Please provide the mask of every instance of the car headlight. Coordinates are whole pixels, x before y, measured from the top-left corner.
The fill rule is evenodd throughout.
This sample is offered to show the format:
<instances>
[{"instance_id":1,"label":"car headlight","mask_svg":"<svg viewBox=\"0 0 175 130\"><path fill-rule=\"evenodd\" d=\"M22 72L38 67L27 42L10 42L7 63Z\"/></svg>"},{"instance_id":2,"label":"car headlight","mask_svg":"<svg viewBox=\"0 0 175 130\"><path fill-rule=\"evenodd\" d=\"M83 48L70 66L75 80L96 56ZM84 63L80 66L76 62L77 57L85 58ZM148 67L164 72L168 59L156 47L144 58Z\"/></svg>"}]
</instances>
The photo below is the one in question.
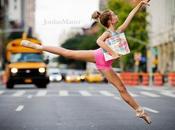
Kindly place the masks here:
<instances>
[{"instance_id":1,"label":"car headlight","mask_svg":"<svg viewBox=\"0 0 175 130\"><path fill-rule=\"evenodd\" d=\"M44 68L39 68L39 72L42 73L43 73L47 70Z\"/></svg>"},{"instance_id":2,"label":"car headlight","mask_svg":"<svg viewBox=\"0 0 175 130\"><path fill-rule=\"evenodd\" d=\"M60 75L55 78L58 80L58 81L62 79L62 77Z\"/></svg>"},{"instance_id":3,"label":"car headlight","mask_svg":"<svg viewBox=\"0 0 175 130\"><path fill-rule=\"evenodd\" d=\"M18 69L16 68L12 68L11 71L13 74L17 73L18 71Z\"/></svg>"},{"instance_id":4,"label":"car headlight","mask_svg":"<svg viewBox=\"0 0 175 130\"><path fill-rule=\"evenodd\" d=\"M70 80L72 78L70 76L66 76L66 80Z\"/></svg>"},{"instance_id":5,"label":"car headlight","mask_svg":"<svg viewBox=\"0 0 175 130\"><path fill-rule=\"evenodd\" d=\"M49 80L52 81L54 80L53 77L49 77Z\"/></svg>"},{"instance_id":6,"label":"car headlight","mask_svg":"<svg viewBox=\"0 0 175 130\"><path fill-rule=\"evenodd\" d=\"M81 80L81 78L79 76L75 79L80 80Z\"/></svg>"}]
</instances>

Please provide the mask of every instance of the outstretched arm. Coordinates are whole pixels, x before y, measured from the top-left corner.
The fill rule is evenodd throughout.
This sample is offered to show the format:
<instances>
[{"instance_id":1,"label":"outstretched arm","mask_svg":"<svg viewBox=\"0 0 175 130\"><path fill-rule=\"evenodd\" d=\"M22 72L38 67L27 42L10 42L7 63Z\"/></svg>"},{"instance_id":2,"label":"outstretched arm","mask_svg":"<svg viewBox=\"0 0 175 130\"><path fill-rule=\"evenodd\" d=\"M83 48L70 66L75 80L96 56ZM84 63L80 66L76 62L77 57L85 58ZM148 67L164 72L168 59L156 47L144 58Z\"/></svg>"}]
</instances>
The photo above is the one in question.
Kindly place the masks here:
<instances>
[{"instance_id":1,"label":"outstretched arm","mask_svg":"<svg viewBox=\"0 0 175 130\"><path fill-rule=\"evenodd\" d=\"M117 30L120 32L124 32L128 26L135 15L143 5L150 5L147 3L151 0L144 0L142 1L130 12L128 16L124 22L121 26L119 26Z\"/></svg>"}]
</instances>

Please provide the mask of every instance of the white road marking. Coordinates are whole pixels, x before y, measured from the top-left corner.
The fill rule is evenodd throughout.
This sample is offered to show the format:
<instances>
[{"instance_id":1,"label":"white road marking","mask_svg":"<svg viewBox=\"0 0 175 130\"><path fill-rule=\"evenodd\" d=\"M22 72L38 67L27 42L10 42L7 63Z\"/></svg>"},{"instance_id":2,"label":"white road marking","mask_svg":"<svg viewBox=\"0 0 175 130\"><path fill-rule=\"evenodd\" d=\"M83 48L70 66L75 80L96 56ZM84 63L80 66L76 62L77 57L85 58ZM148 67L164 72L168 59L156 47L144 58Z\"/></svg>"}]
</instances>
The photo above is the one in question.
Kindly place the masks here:
<instances>
[{"instance_id":1,"label":"white road marking","mask_svg":"<svg viewBox=\"0 0 175 130\"><path fill-rule=\"evenodd\" d=\"M0 95L4 93L4 91L0 91Z\"/></svg>"},{"instance_id":2,"label":"white road marking","mask_svg":"<svg viewBox=\"0 0 175 130\"><path fill-rule=\"evenodd\" d=\"M79 93L83 96L92 96L88 91L84 90L80 90Z\"/></svg>"},{"instance_id":3,"label":"white road marking","mask_svg":"<svg viewBox=\"0 0 175 130\"><path fill-rule=\"evenodd\" d=\"M160 95L154 94L149 92L143 91L140 92L140 93L147 96L152 97L160 97Z\"/></svg>"},{"instance_id":4,"label":"white road marking","mask_svg":"<svg viewBox=\"0 0 175 130\"><path fill-rule=\"evenodd\" d=\"M99 91L102 95L107 96L113 96L115 95L105 90L100 90L102 91Z\"/></svg>"},{"instance_id":5,"label":"white road marking","mask_svg":"<svg viewBox=\"0 0 175 130\"><path fill-rule=\"evenodd\" d=\"M131 92L129 92L131 96L136 97L140 96Z\"/></svg>"},{"instance_id":6,"label":"white road marking","mask_svg":"<svg viewBox=\"0 0 175 130\"><path fill-rule=\"evenodd\" d=\"M20 90L18 91L11 96L19 97L25 94L25 91L24 90Z\"/></svg>"},{"instance_id":7,"label":"white road marking","mask_svg":"<svg viewBox=\"0 0 175 130\"><path fill-rule=\"evenodd\" d=\"M121 98L116 96L115 95L114 99L121 100Z\"/></svg>"},{"instance_id":8,"label":"white road marking","mask_svg":"<svg viewBox=\"0 0 175 130\"><path fill-rule=\"evenodd\" d=\"M164 91L159 92L162 94L162 95L175 98L175 94L172 93L174 92L164 90Z\"/></svg>"},{"instance_id":9,"label":"white road marking","mask_svg":"<svg viewBox=\"0 0 175 130\"><path fill-rule=\"evenodd\" d=\"M16 109L16 111L21 111L24 107L24 105L19 105Z\"/></svg>"},{"instance_id":10,"label":"white road marking","mask_svg":"<svg viewBox=\"0 0 175 130\"><path fill-rule=\"evenodd\" d=\"M31 99L33 96L32 95L28 95L27 98Z\"/></svg>"},{"instance_id":11,"label":"white road marking","mask_svg":"<svg viewBox=\"0 0 175 130\"><path fill-rule=\"evenodd\" d=\"M159 113L159 111L146 107L143 107L145 110L153 113Z\"/></svg>"},{"instance_id":12,"label":"white road marking","mask_svg":"<svg viewBox=\"0 0 175 130\"><path fill-rule=\"evenodd\" d=\"M41 90L35 95L40 97L41 96L45 96L47 93L47 91L45 90Z\"/></svg>"},{"instance_id":13,"label":"white road marking","mask_svg":"<svg viewBox=\"0 0 175 130\"><path fill-rule=\"evenodd\" d=\"M148 86L148 87L140 86L142 87L138 87L141 89L146 90L154 90L154 88Z\"/></svg>"},{"instance_id":14,"label":"white road marking","mask_svg":"<svg viewBox=\"0 0 175 130\"><path fill-rule=\"evenodd\" d=\"M59 92L59 96L68 96L68 94L69 96L68 91L64 90L60 90Z\"/></svg>"}]
</instances>

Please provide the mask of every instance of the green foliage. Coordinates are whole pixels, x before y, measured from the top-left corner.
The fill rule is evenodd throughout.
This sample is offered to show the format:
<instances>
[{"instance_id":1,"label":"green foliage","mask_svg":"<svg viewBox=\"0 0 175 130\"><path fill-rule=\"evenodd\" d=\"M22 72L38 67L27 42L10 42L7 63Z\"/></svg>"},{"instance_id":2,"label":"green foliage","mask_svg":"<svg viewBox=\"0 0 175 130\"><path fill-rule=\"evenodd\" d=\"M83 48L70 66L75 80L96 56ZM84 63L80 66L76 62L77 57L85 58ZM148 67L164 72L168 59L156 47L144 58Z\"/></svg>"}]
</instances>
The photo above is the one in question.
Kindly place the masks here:
<instances>
[{"instance_id":1,"label":"green foliage","mask_svg":"<svg viewBox=\"0 0 175 130\"><path fill-rule=\"evenodd\" d=\"M147 43L148 35L146 29L147 24L149 24L146 21L146 10L142 9L142 10L138 12L127 29L125 33L131 50L131 53L125 56L123 56L119 59L114 62L113 66L118 67L120 67L125 70L132 71L134 67L134 52L142 52L142 55L146 56L146 44L142 44L138 41L141 41ZM67 40L62 46L62 47L73 50L84 50L95 49L99 47L96 43L96 39L106 30L100 24L100 31L95 35L78 35L72 38ZM117 14L119 18L119 22L116 26L116 28L122 24L125 20L129 14L130 12L134 7L130 5L130 4L123 0L109 0L107 8L111 9L113 11ZM63 58L65 57L60 57L59 60L61 62L67 63L68 64L72 64L70 63L76 64L80 67L82 67L81 64L83 63L84 65L84 62L75 61L73 60ZM133 40L128 37L131 37L138 40Z\"/></svg>"},{"instance_id":2,"label":"green foliage","mask_svg":"<svg viewBox=\"0 0 175 130\"><path fill-rule=\"evenodd\" d=\"M147 43L148 35L146 29L147 24L146 19L147 14L145 9L141 9L143 10L139 11L133 19L129 26L125 32L130 47L131 51L131 53L125 56L121 57L120 61L121 63L119 64L123 64L123 68L124 70L128 70L128 68L133 68L134 66L134 57L133 59L134 52L141 52L145 57L146 53L146 44L142 44L138 41L141 41ZM127 2L123 0L109 0L108 4L108 8L109 8L117 14L119 18L119 22L116 26L116 28L122 24L125 20L129 14L130 12L134 7L132 6ZM130 39L129 37L131 37L138 40L136 40ZM117 60L116 62L118 62Z\"/></svg>"},{"instance_id":3,"label":"green foliage","mask_svg":"<svg viewBox=\"0 0 175 130\"><path fill-rule=\"evenodd\" d=\"M62 47L73 50L87 50L99 48L98 47L96 43L97 36L95 35L76 35L76 36L72 38L67 40L62 46ZM61 56L59 58L59 62L67 64L69 64L71 67L73 63L74 64L73 68L74 67L78 69L85 69L85 62L81 61L77 61L70 59L65 58Z\"/></svg>"}]
</instances>

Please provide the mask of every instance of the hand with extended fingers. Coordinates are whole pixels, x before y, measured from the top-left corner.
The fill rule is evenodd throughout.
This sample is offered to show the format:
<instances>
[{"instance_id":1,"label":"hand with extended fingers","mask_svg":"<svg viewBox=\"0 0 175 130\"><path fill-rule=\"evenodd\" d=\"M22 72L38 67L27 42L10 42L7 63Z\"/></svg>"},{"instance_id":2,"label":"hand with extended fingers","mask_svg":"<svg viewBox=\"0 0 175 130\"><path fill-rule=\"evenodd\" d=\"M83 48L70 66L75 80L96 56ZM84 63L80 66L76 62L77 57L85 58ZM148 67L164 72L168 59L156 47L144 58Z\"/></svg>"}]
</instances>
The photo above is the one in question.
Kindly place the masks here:
<instances>
[{"instance_id":1,"label":"hand with extended fingers","mask_svg":"<svg viewBox=\"0 0 175 130\"><path fill-rule=\"evenodd\" d=\"M144 6L150 6L149 1L151 0L143 0L139 2L141 3L140 4Z\"/></svg>"}]
</instances>

